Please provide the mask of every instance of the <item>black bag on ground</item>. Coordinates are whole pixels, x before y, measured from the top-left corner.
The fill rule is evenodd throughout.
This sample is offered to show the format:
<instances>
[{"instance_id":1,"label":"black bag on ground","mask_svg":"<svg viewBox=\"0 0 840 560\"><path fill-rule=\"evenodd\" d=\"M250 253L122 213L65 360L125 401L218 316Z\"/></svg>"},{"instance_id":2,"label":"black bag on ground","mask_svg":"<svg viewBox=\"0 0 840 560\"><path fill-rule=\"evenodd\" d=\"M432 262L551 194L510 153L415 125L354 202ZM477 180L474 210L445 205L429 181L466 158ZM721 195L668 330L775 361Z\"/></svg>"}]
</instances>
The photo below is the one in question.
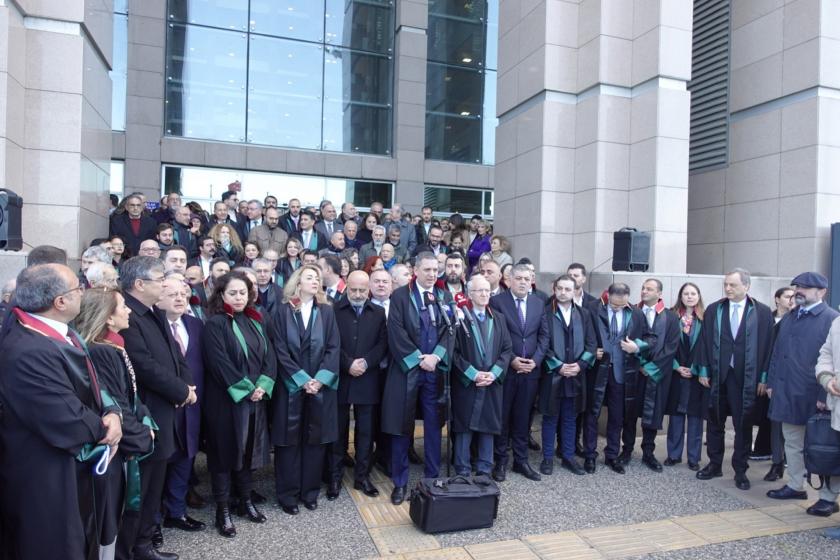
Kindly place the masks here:
<instances>
[{"instance_id":1,"label":"black bag on ground","mask_svg":"<svg viewBox=\"0 0 840 560\"><path fill-rule=\"evenodd\" d=\"M500 491L494 480L482 475L477 477L459 476L448 478L425 478L420 480L411 494L409 511L411 519L418 528L427 533L435 533L492 527L497 514L500 495Z\"/></svg>"},{"instance_id":2,"label":"black bag on ground","mask_svg":"<svg viewBox=\"0 0 840 560\"><path fill-rule=\"evenodd\" d=\"M821 411L814 414L808 421L806 425L804 448L804 460L807 473L806 477L811 487L811 475L818 475L821 481L830 485L830 476L840 477L840 431L834 430L831 425L831 413L827 411Z\"/></svg>"}]
</instances>

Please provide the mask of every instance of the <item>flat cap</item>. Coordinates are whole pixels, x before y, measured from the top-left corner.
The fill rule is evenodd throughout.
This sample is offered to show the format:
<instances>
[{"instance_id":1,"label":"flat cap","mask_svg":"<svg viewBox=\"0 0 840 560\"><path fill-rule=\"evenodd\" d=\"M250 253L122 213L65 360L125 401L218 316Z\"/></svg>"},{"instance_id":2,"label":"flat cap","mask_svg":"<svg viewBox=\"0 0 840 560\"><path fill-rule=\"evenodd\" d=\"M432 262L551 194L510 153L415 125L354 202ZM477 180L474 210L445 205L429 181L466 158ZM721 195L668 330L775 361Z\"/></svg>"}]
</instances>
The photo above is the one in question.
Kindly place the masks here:
<instances>
[{"instance_id":1,"label":"flat cap","mask_svg":"<svg viewBox=\"0 0 840 560\"><path fill-rule=\"evenodd\" d=\"M805 272L798 275L791 281L791 285L810 288L827 289L828 287L828 281L826 277L819 273L815 272Z\"/></svg>"}]
</instances>

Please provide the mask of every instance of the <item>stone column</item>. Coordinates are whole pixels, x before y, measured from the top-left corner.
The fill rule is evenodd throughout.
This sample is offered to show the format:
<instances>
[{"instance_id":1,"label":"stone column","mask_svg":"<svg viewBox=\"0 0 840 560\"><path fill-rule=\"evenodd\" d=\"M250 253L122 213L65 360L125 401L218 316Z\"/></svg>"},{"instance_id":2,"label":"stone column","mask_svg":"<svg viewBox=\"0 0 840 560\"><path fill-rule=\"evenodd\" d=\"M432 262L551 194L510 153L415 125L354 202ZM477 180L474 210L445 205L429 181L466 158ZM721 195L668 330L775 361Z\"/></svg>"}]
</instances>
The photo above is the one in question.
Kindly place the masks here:
<instances>
[{"instance_id":1,"label":"stone column","mask_svg":"<svg viewBox=\"0 0 840 560\"><path fill-rule=\"evenodd\" d=\"M601 269L609 269L612 252L612 232L627 225L652 233L651 271L678 272L685 271L689 98L684 86L690 74L691 1L546 0L539 2L501 2L497 145L495 186L497 230L511 234L516 256L530 256L541 270L559 272L572 260Z\"/></svg>"},{"instance_id":2,"label":"stone column","mask_svg":"<svg viewBox=\"0 0 840 560\"><path fill-rule=\"evenodd\" d=\"M16 3L0 0L0 173L4 186L24 197L22 232L26 249L41 244L52 244L66 249L70 258L78 258L80 251L94 238L106 235L109 200L111 85L108 73L111 66L112 36L111 2L72 0L58 2L20 1Z\"/></svg>"}]
</instances>

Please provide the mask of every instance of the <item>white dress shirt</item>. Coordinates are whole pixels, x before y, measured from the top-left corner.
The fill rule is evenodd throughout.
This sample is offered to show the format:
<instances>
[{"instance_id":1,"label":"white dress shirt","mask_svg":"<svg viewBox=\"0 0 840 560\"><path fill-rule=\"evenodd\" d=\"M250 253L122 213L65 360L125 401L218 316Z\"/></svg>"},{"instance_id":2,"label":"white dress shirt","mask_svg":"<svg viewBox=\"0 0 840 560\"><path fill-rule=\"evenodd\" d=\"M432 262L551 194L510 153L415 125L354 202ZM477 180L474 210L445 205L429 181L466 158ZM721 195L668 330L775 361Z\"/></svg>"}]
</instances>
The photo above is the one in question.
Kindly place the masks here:
<instances>
[{"instance_id":1,"label":"white dress shirt","mask_svg":"<svg viewBox=\"0 0 840 560\"><path fill-rule=\"evenodd\" d=\"M73 344L71 339L68 337L69 328L67 324L62 322L39 315L31 313L26 313L36 319L44 323L48 326L52 328L56 331L66 339L68 343Z\"/></svg>"},{"instance_id":2,"label":"white dress shirt","mask_svg":"<svg viewBox=\"0 0 840 560\"><path fill-rule=\"evenodd\" d=\"M304 328L308 328L310 317L311 316L314 302L314 299L307 302L303 302L301 305L300 310L303 322Z\"/></svg>"},{"instance_id":3,"label":"white dress shirt","mask_svg":"<svg viewBox=\"0 0 840 560\"><path fill-rule=\"evenodd\" d=\"M184 346L185 351L189 346L189 335L185 326L180 316L177 320L173 321L167 318L167 322L171 332L172 328L173 323Z\"/></svg>"}]
</instances>

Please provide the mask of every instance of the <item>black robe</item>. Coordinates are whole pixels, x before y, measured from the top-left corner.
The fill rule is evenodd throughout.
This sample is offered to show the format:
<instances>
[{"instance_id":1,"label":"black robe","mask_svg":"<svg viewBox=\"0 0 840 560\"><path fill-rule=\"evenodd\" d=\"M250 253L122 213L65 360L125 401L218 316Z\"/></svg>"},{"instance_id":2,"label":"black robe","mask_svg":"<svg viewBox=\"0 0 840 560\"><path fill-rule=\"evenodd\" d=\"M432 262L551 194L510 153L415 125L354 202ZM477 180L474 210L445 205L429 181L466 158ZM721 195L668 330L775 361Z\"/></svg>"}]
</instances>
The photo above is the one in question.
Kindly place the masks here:
<instances>
[{"instance_id":1,"label":"black robe","mask_svg":"<svg viewBox=\"0 0 840 560\"><path fill-rule=\"evenodd\" d=\"M215 314L208 319L202 333L202 354L205 367L204 401L202 408L207 444L208 469L214 473L223 473L242 469L245 461L254 469L268 464L269 456L267 408L266 401L270 399L275 388L276 368L274 350L261 318L255 315L251 318L239 312L233 318L226 314ZM258 386L266 391L263 400L256 404L249 397ZM251 456L245 459L250 422L253 422Z\"/></svg>"},{"instance_id":2,"label":"black robe","mask_svg":"<svg viewBox=\"0 0 840 560\"><path fill-rule=\"evenodd\" d=\"M0 515L3 532L0 554L3 558L25 560L97 558L99 539L95 520L92 463L77 460L81 453L94 447L107 433L100 417L111 410L120 410L112 403L95 397L87 367L85 352L61 340L56 340L26 327L15 320L10 323L0 346L3 363L0 379Z\"/></svg>"},{"instance_id":3,"label":"black robe","mask_svg":"<svg viewBox=\"0 0 840 560\"><path fill-rule=\"evenodd\" d=\"M273 316L274 332L276 336L275 348L278 366L278 382L272 404L273 416L271 443L276 446L314 445L332 443L338 439L337 395L339 368L340 340L333 310L329 304L313 304L309 322L302 333L299 324L300 311L295 311L288 302L279 306ZM316 395L309 395L301 387L313 377L324 385Z\"/></svg>"},{"instance_id":4,"label":"black robe","mask_svg":"<svg viewBox=\"0 0 840 560\"><path fill-rule=\"evenodd\" d=\"M697 353L700 347L697 343L700 339L704 322L695 317L689 334L680 331L680 342L674 362L668 401L666 406L665 413L671 415L684 415L705 418L707 414L709 390L700 385L694 365ZM693 374L692 378L683 378L675 369L680 366L691 368Z\"/></svg>"},{"instance_id":5,"label":"black robe","mask_svg":"<svg viewBox=\"0 0 840 560\"><path fill-rule=\"evenodd\" d=\"M669 392L673 368L673 362L679 346L680 329L678 316L671 310L663 308L656 312L652 328L648 326L645 318L644 325L646 334L644 338L648 340L649 346L645 351L640 352L640 372L637 376L632 411L633 417L641 419L642 428L661 429Z\"/></svg>"},{"instance_id":6,"label":"black robe","mask_svg":"<svg viewBox=\"0 0 840 560\"><path fill-rule=\"evenodd\" d=\"M390 299L390 309L388 319L388 337L391 362L386 378L382 402L382 432L394 435L409 435L413 433L419 393L420 371L420 313L411 296L414 282L408 284L394 291ZM437 324L438 343L434 353L441 358L436 370L439 374L438 379L438 417L441 427L447 419L448 377L454 341L454 330L450 331L437 308L433 312L438 317ZM449 293L435 287L434 291L438 301L446 308L452 299Z\"/></svg>"},{"instance_id":7,"label":"black robe","mask_svg":"<svg viewBox=\"0 0 840 560\"><path fill-rule=\"evenodd\" d=\"M756 400L758 383L766 383L772 345L773 332L775 324L770 308L749 297L745 300L746 304L738 330L746 337L743 374L744 380L742 397L743 413L747 415L751 412ZM699 376L711 379L709 406L709 412L717 414L720 410L720 391L721 373L724 367L728 370L729 364L721 364L721 335L722 321L729 321L727 299L722 299L711 304L704 312L704 327L697 356L696 368Z\"/></svg>"},{"instance_id":8,"label":"black robe","mask_svg":"<svg viewBox=\"0 0 840 560\"><path fill-rule=\"evenodd\" d=\"M597 349L597 340L590 312L572 303L571 314L571 325L566 325L560 310L555 308L553 296L546 306L546 315L549 332L549 345L542 363L538 402L538 407L541 414L554 416L559 413L557 406L559 397L576 397L577 412L583 412L585 405L587 372L595 364L595 353ZM559 369L563 364L576 362L581 370L575 377L560 376ZM568 348L569 337L572 342L572 347Z\"/></svg>"},{"instance_id":9,"label":"black robe","mask_svg":"<svg viewBox=\"0 0 840 560\"><path fill-rule=\"evenodd\" d=\"M338 389L338 403L343 404L357 404L362 405L379 404L381 397L381 386L384 373L381 363L388 353L386 319L384 309L368 300L363 304L361 316L357 316L349 299L345 297L339 300L334 307L336 321L340 335L341 346L340 359L340 377ZM349 368L358 357L367 361L367 370L360 376L350 375Z\"/></svg>"},{"instance_id":10,"label":"black robe","mask_svg":"<svg viewBox=\"0 0 840 560\"><path fill-rule=\"evenodd\" d=\"M453 362L451 394L452 421L451 426L453 432L467 432L471 431L499 435L502 429L502 405L504 377L513 355L511 340L505 320L501 313L492 311L488 305L483 326L480 325L472 311L466 310L463 326L457 330ZM478 387L474 384L477 371L489 371L497 377L492 384L484 387Z\"/></svg>"},{"instance_id":11,"label":"black robe","mask_svg":"<svg viewBox=\"0 0 840 560\"><path fill-rule=\"evenodd\" d=\"M129 371L125 361L127 357L124 349L104 342L97 342L89 346L91 359L96 369L101 385L107 389L123 413L122 430L123 434L118 447L118 454L110 463L106 476L96 478L96 490L99 496L104 495L106 502L97 512L101 534L101 544L106 545L111 544L117 536L124 506L139 511L140 499L139 461L153 451L153 442L149 428L156 428L147 408L140 400L136 393L136 381ZM126 495L127 481L129 491Z\"/></svg>"}]
</instances>

